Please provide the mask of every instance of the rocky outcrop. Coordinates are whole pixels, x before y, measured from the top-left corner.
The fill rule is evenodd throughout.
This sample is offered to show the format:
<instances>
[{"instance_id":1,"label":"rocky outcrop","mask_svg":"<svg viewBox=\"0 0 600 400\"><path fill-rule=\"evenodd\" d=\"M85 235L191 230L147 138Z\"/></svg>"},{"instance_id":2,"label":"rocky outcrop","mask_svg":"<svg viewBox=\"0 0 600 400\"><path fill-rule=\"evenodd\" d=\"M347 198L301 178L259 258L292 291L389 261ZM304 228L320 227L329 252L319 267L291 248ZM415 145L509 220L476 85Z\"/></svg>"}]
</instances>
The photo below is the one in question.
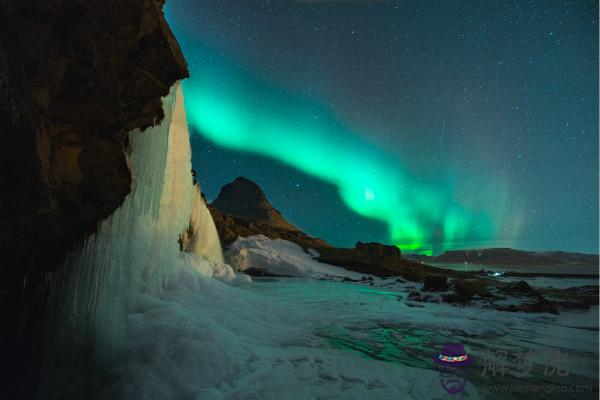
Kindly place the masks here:
<instances>
[{"instance_id":1,"label":"rocky outcrop","mask_svg":"<svg viewBox=\"0 0 600 400\"><path fill-rule=\"evenodd\" d=\"M454 277L450 285L449 284L450 293L443 296L443 301L450 303L467 304L474 300L484 300L491 301L499 297L489 291L490 287L493 287L496 282L488 279L478 279L468 278L464 277Z\"/></svg>"},{"instance_id":2,"label":"rocky outcrop","mask_svg":"<svg viewBox=\"0 0 600 400\"><path fill-rule=\"evenodd\" d=\"M125 153L127 142L126 133L135 128L143 129L160 121L163 117L161 100L174 82L187 76L185 60L163 16L160 0L132 0L47 2L14 0L2 3L2 39L0 50L0 88L3 101L0 105L0 115L3 144L0 151L2 185L5 189L0 203L2 242L10 247L20 269L52 269L61 263L66 252L73 249L87 234L94 231L97 222L109 215L120 205L130 189L131 179ZM2 263L7 269L17 265Z\"/></svg>"},{"instance_id":3,"label":"rocky outcrop","mask_svg":"<svg viewBox=\"0 0 600 400\"><path fill-rule=\"evenodd\" d=\"M555 288L539 288L538 292L554 305L558 309L587 309L591 306L599 304L599 286L595 285L587 285L585 286L581 286L561 289Z\"/></svg>"},{"instance_id":4,"label":"rocky outcrop","mask_svg":"<svg viewBox=\"0 0 600 400\"><path fill-rule=\"evenodd\" d=\"M213 205L209 205L208 207L216 226L218 233L223 245L227 246L234 242L238 237L246 237L258 235L263 235L271 239L281 239L290 241L299 245L306 251L310 248L319 249L330 247L328 243L321 239L312 237L299 230L290 230L280 226L223 213Z\"/></svg>"},{"instance_id":5,"label":"rocky outcrop","mask_svg":"<svg viewBox=\"0 0 600 400\"><path fill-rule=\"evenodd\" d=\"M402 258L400 250L395 246L391 246L378 243L367 243L357 242L354 248L328 248L319 250L320 254L318 260L325 263L342 267L352 271L380 276L402 276L412 268L417 267L417 264L406 260Z\"/></svg>"},{"instance_id":6,"label":"rocky outcrop","mask_svg":"<svg viewBox=\"0 0 600 400\"><path fill-rule=\"evenodd\" d=\"M423 288L420 290L425 291L442 291L442 292L447 290L447 277L443 276L427 276L424 281Z\"/></svg>"},{"instance_id":7,"label":"rocky outcrop","mask_svg":"<svg viewBox=\"0 0 600 400\"><path fill-rule=\"evenodd\" d=\"M504 306L500 306L496 309L503 311L546 312L556 314L558 313L555 307L537 291L530 286L526 281L520 281L511 283L499 289L499 293L507 296L511 299L518 299L520 304L511 304Z\"/></svg>"},{"instance_id":8,"label":"rocky outcrop","mask_svg":"<svg viewBox=\"0 0 600 400\"><path fill-rule=\"evenodd\" d=\"M244 218L244 219L288 230L298 231L299 229L286 220L280 212L271 205L263 191L255 182L243 177L238 177L233 182L229 183L222 187L219 194L212 204L215 207L222 213Z\"/></svg>"},{"instance_id":9,"label":"rocky outcrop","mask_svg":"<svg viewBox=\"0 0 600 400\"><path fill-rule=\"evenodd\" d=\"M87 236L95 231L98 222L112 213L122 202L130 190L131 179L126 156L127 132L137 128L143 129L157 123L163 118L161 97L167 95L172 84L187 76L186 62L162 14L163 0L49 1L7 0L0 4L0 131L3 143L0 149L0 181L3 191L0 201L0 250L3 258L0 264L0 298L2 334L0 341L12 349L21 349L10 368L15 374L32 369L30 352L35 353L35 344L27 337L16 338L16 332L36 332L35 323L45 291L45 273L61 265L67 253L81 244ZM12 357L3 352L6 362Z\"/></svg>"}]
</instances>

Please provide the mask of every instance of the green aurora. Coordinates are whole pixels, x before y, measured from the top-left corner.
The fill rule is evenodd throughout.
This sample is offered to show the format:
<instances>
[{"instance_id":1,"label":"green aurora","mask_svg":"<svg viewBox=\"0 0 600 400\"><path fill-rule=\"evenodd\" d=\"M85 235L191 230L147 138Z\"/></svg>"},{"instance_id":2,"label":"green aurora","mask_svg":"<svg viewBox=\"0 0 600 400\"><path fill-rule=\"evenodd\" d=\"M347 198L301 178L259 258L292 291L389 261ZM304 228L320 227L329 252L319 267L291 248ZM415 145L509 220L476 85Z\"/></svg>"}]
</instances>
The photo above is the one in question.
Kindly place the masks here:
<instances>
[{"instance_id":1,"label":"green aurora","mask_svg":"<svg viewBox=\"0 0 600 400\"><path fill-rule=\"evenodd\" d=\"M336 118L330 110L315 102L274 86L258 78L250 72L214 52L195 43L193 60L190 64L190 78L184 82L184 89L188 122L197 131L219 145L238 150L253 152L275 158L295 168L337 186L341 197L350 209L363 216L385 222L389 228L389 242L398 246L401 250L429 254L441 252L475 237L480 244L491 239L496 228L489 213L470 211L435 186L425 184L405 170L400 163L382 149L366 141Z\"/></svg>"}]
</instances>

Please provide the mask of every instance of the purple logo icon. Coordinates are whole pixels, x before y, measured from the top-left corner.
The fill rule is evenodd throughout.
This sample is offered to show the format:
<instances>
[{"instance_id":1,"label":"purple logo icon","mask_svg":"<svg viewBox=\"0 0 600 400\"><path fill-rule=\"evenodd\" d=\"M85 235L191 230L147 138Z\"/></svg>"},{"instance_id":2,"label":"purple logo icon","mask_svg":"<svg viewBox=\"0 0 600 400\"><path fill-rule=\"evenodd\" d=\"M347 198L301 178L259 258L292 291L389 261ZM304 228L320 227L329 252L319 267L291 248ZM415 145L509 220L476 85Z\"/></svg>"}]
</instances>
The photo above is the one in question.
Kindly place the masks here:
<instances>
[{"instance_id":1,"label":"purple logo icon","mask_svg":"<svg viewBox=\"0 0 600 400\"><path fill-rule=\"evenodd\" d=\"M433 360L439 367L439 377L441 386L451 395L461 392L466 386L468 370L466 367L472 364L473 360L465 351L463 344L457 343L446 343L441 351L435 356Z\"/></svg>"}]
</instances>

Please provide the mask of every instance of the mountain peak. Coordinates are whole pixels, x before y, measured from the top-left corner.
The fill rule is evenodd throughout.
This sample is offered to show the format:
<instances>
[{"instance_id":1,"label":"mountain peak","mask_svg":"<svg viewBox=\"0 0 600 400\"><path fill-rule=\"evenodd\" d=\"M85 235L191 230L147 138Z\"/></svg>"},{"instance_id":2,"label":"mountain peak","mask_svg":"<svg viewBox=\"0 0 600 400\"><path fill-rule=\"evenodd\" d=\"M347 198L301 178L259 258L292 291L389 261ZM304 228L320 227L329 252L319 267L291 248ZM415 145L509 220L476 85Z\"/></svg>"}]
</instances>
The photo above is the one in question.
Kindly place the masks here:
<instances>
[{"instance_id":1,"label":"mountain peak","mask_svg":"<svg viewBox=\"0 0 600 400\"><path fill-rule=\"evenodd\" d=\"M257 221L290 230L296 231L299 229L287 221L278 210L273 207L262 190L256 183L249 179L244 177L237 177L235 180L223 186L220 191L218 196L211 204L223 213L241 217L251 220Z\"/></svg>"}]
</instances>

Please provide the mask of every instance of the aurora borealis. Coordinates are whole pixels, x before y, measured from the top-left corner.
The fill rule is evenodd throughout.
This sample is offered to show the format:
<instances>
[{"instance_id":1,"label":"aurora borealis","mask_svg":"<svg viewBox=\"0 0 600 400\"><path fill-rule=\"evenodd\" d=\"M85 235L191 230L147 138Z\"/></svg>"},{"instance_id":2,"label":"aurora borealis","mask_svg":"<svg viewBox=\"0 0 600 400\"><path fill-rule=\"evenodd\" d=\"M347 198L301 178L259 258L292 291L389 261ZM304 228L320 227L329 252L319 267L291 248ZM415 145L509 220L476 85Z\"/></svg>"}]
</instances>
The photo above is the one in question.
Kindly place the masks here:
<instances>
[{"instance_id":1,"label":"aurora borealis","mask_svg":"<svg viewBox=\"0 0 600 400\"><path fill-rule=\"evenodd\" d=\"M276 158L304 172L336 185L342 198L350 209L363 216L383 221L389 226L389 240L404 250L430 251L435 239L431 234L441 229L445 243L451 244L454 239L463 239L475 229L471 224L472 211L464 209L431 186L416 181L396 162L383 151L363 140L341 124L327 110L301 98L277 89L220 60L216 68L198 73L199 78L186 82L185 88L189 123L217 144L241 150L255 152ZM488 224L480 232L480 238L489 237L492 226ZM343 137L343 145L338 141Z\"/></svg>"},{"instance_id":2,"label":"aurora borealis","mask_svg":"<svg viewBox=\"0 0 600 400\"><path fill-rule=\"evenodd\" d=\"M387 237L364 237L362 232L329 233L326 239L334 243L355 240L378 240L398 245L402 250L435 254L448 249L491 246L588 249L597 244L597 236L585 225L583 237L562 245L553 232L530 234L546 222L538 221L537 210L553 211L545 205L554 193L526 193L540 178L534 175L538 166L552 160L556 152L565 150L558 142L544 150L542 145L554 134L546 127L548 113L561 108L559 103L527 105L543 93L530 93L524 98L519 86L519 99L511 99L507 87L523 85L533 88L555 82L560 92L564 83L536 76L535 71L511 77L503 65L529 62L533 59L559 57L549 51L556 45L551 41L547 50L534 41L528 46L537 53L526 60L503 49L487 47L485 34L470 43L477 54L470 53L469 42L448 38L446 25L451 18L432 5L433 10L396 2L313 2L235 3L221 8L174 0L167 6L167 15L189 63L191 78L184 82L188 120L194 130L216 146L235 152L249 152L275 161L337 188L344 205L367 221L385 224ZM566 183L598 159L590 137L597 120L579 114L551 122L555 127L575 124L578 137L587 141L585 159L574 162L572 174L561 178ZM586 187L585 204L591 204L577 219L586 220L597 216L592 188L594 176L590 173L581 184ZM294 200L293 187L285 200L272 199L284 213ZM201 178L208 195L224 183ZM562 193L551 200L564 209L577 199L561 199ZM568 14L579 10L588 23L595 16L586 11L566 8L558 11ZM292 220L301 227L309 225L309 212ZM509 38L517 43L528 31L523 26ZM245 175L223 159L220 168L235 170L234 175ZM472 27L487 27L485 11ZM341 51L342 67L332 60L331 52ZM587 31L580 29L569 37L573 43ZM407 51L401 41L422 42ZM349 14L369 13L371 23ZM399 30L408 14L417 20ZM575 84L569 87L578 96L587 95ZM383 74L376 73L386 62L391 65ZM466 12L459 5L452 10L453 14ZM396 22L389 12L403 13ZM540 20L540 31L551 21ZM534 144L522 146L523 137ZM471 35L469 22L462 29ZM202 177L211 173L198 168ZM555 214L547 218L553 227ZM535 11L523 7L521 14ZM582 76L589 70L576 70ZM440 32L430 31L435 24ZM333 209L340 205L322 205Z\"/></svg>"}]
</instances>

